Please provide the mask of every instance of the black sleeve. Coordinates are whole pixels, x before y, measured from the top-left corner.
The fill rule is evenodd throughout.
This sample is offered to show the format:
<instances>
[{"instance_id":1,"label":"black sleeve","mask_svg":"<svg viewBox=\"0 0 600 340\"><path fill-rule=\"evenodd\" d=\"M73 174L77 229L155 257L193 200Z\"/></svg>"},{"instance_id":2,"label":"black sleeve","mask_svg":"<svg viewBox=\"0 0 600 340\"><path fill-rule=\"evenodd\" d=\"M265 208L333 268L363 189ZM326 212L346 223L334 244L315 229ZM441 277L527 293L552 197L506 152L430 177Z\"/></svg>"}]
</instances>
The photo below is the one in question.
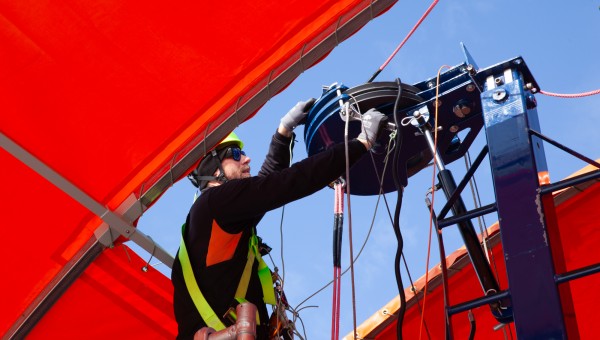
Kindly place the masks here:
<instances>
[{"instance_id":1,"label":"black sleeve","mask_svg":"<svg viewBox=\"0 0 600 340\"><path fill-rule=\"evenodd\" d=\"M307 158L289 167L278 172L273 172L263 177L253 177L244 179L232 180L217 187L212 188L205 193L209 195L210 209L215 212L225 212L215 216L222 227L233 225L237 222L266 212L298 199L309 195L321 189L336 179L344 173L346 163L345 158L345 148L343 143L339 143L327 150ZM353 140L348 143L349 151L349 163L351 167L367 150L359 140Z\"/></svg>"},{"instance_id":2,"label":"black sleeve","mask_svg":"<svg viewBox=\"0 0 600 340\"><path fill-rule=\"evenodd\" d=\"M268 153L264 161L258 174L259 177L263 177L273 172L277 172L289 167L290 163L291 163L292 151L294 144L294 134L289 138L284 136L277 132L273 136L270 144Z\"/></svg>"}]
</instances>

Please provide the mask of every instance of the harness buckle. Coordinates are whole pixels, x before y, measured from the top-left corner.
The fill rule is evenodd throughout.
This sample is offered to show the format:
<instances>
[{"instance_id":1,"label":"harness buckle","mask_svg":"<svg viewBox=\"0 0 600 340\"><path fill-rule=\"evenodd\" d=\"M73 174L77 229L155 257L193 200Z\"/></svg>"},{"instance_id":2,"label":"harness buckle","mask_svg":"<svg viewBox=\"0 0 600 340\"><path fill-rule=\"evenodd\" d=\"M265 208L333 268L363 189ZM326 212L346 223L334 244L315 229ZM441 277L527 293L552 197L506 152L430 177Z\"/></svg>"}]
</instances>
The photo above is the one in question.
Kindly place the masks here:
<instances>
[{"instance_id":1,"label":"harness buckle","mask_svg":"<svg viewBox=\"0 0 600 340\"><path fill-rule=\"evenodd\" d=\"M237 319L236 308L232 307L230 307L224 314L222 318L228 326L235 324L237 321Z\"/></svg>"}]
</instances>

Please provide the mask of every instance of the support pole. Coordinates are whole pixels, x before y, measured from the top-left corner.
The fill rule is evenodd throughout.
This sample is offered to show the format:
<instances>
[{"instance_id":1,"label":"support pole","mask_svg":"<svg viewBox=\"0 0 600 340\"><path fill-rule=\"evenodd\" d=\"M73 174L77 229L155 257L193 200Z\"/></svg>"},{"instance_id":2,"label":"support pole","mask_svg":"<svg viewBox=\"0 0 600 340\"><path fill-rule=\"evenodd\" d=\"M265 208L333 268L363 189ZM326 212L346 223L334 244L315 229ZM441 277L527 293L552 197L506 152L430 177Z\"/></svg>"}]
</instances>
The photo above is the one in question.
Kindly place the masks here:
<instances>
[{"instance_id":1,"label":"support pole","mask_svg":"<svg viewBox=\"0 0 600 340\"><path fill-rule=\"evenodd\" d=\"M578 339L576 322L573 317L569 322L569 333L563 315L563 306L572 307L569 291L564 294L562 303L555 280L555 270L554 263L564 263L560 244L554 244L546 224L553 214L554 206L540 197L540 179L547 179L547 167L541 140L537 137L530 138L529 128L537 128L538 122L535 99L529 89L525 86L522 73L516 69L521 65L515 62L515 68L509 67L488 76L481 98L486 133L487 137L492 175L495 190L504 255L514 316L515 329L519 339ZM552 249L556 257L553 262Z\"/></svg>"}]
</instances>

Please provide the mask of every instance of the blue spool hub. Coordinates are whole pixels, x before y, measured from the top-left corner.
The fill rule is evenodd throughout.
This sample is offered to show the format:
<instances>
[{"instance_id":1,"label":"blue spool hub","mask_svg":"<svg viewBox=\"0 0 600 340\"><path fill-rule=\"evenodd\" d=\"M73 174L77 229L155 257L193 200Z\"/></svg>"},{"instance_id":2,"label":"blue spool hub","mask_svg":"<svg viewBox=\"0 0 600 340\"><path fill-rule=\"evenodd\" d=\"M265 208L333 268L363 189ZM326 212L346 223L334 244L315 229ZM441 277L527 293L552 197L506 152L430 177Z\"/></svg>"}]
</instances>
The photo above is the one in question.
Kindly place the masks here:
<instances>
[{"instance_id":1,"label":"blue spool hub","mask_svg":"<svg viewBox=\"0 0 600 340\"><path fill-rule=\"evenodd\" d=\"M340 118L340 109L339 100L348 102L362 113L374 108L387 115L390 122L399 121L426 105L431 117L430 124L433 125L436 99L436 77L412 85L400 84L401 91L395 120L394 107L399 91L398 82L380 82L368 83L352 88L341 85L330 86L317 101L309 113L304 133L305 143L309 155L316 154L339 142L343 142L345 122ZM462 157L466 152L483 126L483 121L479 89L482 84L475 84L479 74L474 77L469 74L464 64L455 67L441 74L438 91L438 134L437 147L444 162L448 164ZM370 151L373 158L365 156L350 169L351 194L362 195L379 195L380 181L383 192L387 193L396 190L391 171L397 171L401 185L406 187L409 177L426 167L432 159L431 152L426 140L417 127L412 124L405 126L399 125L399 145L400 149L396 164L392 164L392 153L386 167L385 162L386 151L390 140L389 131L381 131L377 145ZM352 120L349 124L349 138L355 138L360 132L361 122ZM481 83L487 75L484 69L481 73Z\"/></svg>"},{"instance_id":2,"label":"blue spool hub","mask_svg":"<svg viewBox=\"0 0 600 340\"><path fill-rule=\"evenodd\" d=\"M305 143L309 156L327 149L334 144L344 140L344 134L345 122L341 119L339 100L350 103L362 113L374 108L387 115L390 121L394 121L393 112L394 104L398 95L398 84L394 82L379 82L364 84L353 88L349 88L343 85L335 85L324 91L323 95L318 99L308 115L304 133ZM390 139L388 131L383 131L380 135L377 144L372 150L375 166L370 157L365 156L352 167L350 172L351 194L362 195L375 195L379 194L380 180L383 176L383 192L390 192L396 190L391 173L391 158L383 174L386 149ZM420 90L410 85L401 84L402 90L399 105L399 111L416 105L424 101L416 94ZM412 167L416 166L420 169L428 163L431 157L427 151L425 154L421 153L411 159ZM349 139L355 138L360 133L361 123L357 121L350 121L348 129ZM418 170L414 171L408 170L411 175ZM339 90L342 95L337 95Z\"/></svg>"}]
</instances>

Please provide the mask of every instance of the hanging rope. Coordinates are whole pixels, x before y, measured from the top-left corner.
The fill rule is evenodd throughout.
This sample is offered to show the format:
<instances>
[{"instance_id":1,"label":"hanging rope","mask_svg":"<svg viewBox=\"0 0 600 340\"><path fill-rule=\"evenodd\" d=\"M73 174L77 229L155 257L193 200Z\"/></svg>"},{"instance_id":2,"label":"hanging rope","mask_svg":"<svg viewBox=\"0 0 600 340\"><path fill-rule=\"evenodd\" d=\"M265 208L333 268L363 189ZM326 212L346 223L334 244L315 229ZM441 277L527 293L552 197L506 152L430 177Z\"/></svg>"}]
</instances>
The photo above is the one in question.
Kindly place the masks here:
<instances>
[{"instance_id":1,"label":"hanging rope","mask_svg":"<svg viewBox=\"0 0 600 340\"><path fill-rule=\"evenodd\" d=\"M548 92L541 90L540 89L539 93L544 95L557 97L564 98L578 98L600 94L600 89L596 90L582 93L570 94L563 94Z\"/></svg>"},{"instance_id":2,"label":"hanging rope","mask_svg":"<svg viewBox=\"0 0 600 340\"><path fill-rule=\"evenodd\" d=\"M431 197L431 203L429 225L429 230L425 274L425 281L423 303L423 312L421 315L421 319L419 329L419 339L421 339L425 313L426 309L426 300L428 288L428 281L429 265L433 224L433 216L434 212L433 210L435 199L435 190L432 190ZM433 127L434 131L434 150L437 150L438 132L438 115L439 85L439 81L442 68L450 69L448 65L443 65L438 69L436 81L436 92L434 104L435 108L434 123ZM431 189L435 187L436 167L433 165Z\"/></svg>"},{"instance_id":3,"label":"hanging rope","mask_svg":"<svg viewBox=\"0 0 600 340\"><path fill-rule=\"evenodd\" d=\"M433 2L407 35L388 58L371 77L367 82L369 83L373 81L379 74L389 63L403 46L416 30L437 4L440 1L438 0L433 1Z\"/></svg>"},{"instance_id":4,"label":"hanging rope","mask_svg":"<svg viewBox=\"0 0 600 340\"><path fill-rule=\"evenodd\" d=\"M352 223L350 191L350 170L349 159L348 136L348 130L350 118L349 103L346 103L345 107L347 116L344 133L346 168L346 187L348 211L348 224L349 246L351 281L352 306L353 316L353 336L355 340L357 339L356 329L357 327L356 306L355 289L355 283L354 264L353 260L354 256L353 252Z\"/></svg>"}]
</instances>

